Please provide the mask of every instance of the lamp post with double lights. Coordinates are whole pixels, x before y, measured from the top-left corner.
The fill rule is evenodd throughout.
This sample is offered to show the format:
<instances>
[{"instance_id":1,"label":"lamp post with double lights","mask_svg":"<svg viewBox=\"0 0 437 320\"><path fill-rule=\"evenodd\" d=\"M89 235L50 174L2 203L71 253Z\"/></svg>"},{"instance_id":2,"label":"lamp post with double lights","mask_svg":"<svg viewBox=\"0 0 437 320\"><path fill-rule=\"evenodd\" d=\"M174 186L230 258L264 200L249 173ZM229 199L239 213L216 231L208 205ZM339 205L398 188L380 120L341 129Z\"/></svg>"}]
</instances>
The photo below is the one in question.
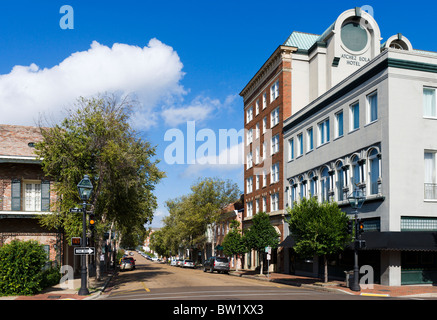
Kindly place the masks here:
<instances>
[{"instance_id":1,"label":"lamp post with double lights","mask_svg":"<svg viewBox=\"0 0 437 320\"><path fill-rule=\"evenodd\" d=\"M358 252L358 247L360 246L361 242L359 238L360 233L358 229L358 211L362 206L365 200L364 192L360 189L355 188L353 192L349 195L347 199L348 199L349 203L354 210L355 220L355 230L354 253L354 264L353 281L351 284L350 289L353 291L360 291L359 280Z\"/></svg>"},{"instance_id":2,"label":"lamp post with double lights","mask_svg":"<svg viewBox=\"0 0 437 320\"><path fill-rule=\"evenodd\" d=\"M83 225L82 223L83 229L82 246L86 245L86 214L87 202L90 198L93 190L93 186L88 176L89 175L84 175L84 177L77 186L79 193L80 198L83 202ZM88 295L89 291L87 287L87 274L86 259L86 255L81 255L81 287L78 293L80 295Z\"/></svg>"}]
</instances>

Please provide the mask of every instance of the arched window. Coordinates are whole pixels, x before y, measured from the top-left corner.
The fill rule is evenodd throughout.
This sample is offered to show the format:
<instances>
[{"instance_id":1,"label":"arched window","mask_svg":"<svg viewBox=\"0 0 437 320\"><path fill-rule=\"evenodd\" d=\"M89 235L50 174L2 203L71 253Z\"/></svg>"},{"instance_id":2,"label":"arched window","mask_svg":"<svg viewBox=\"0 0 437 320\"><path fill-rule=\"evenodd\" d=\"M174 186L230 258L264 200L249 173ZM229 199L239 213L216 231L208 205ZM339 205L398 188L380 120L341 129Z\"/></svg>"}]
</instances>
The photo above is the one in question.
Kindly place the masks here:
<instances>
[{"instance_id":1,"label":"arched window","mask_svg":"<svg viewBox=\"0 0 437 320\"><path fill-rule=\"evenodd\" d=\"M316 181L317 183L317 178L314 173L315 172L310 172L309 176L308 174L309 180L309 196L312 197L317 196L317 186Z\"/></svg>"},{"instance_id":2,"label":"arched window","mask_svg":"<svg viewBox=\"0 0 437 320\"><path fill-rule=\"evenodd\" d=\"M354 187L360 183L361 183L362 179L361 180L359 159L357 156L353 156L351 160L352 167L351 178L351 182L353 187Z\"/></svg>"},{"instance_id":3,"label":"arched window","mask_svg":"<svg viewBox=\"0 0 437 320\"><path fill-rule=\"evenodd\" d=\"M378 186L378 181L380 177L380 155L377 149L373 149L369 152L368 156L369 164L369 180L370 184L369 193L372 194L377 194L379 193Z\"/></svg>"},{"instance_id":4,"label":"arched window","mask_svg":"<svg viewBox=\"0 0 437 320\"><path fill-rule=\"evenodd\" d=\"M337 180L336 186L337 188L337 200L339 201L343 201L344 199L343 189L345 185L344 182L345 181L344 176L343 164L342 161L338 161L337 164L336 168Z\"/></svg>"},{"instance_id":5,"label":"arched window","mask_svg":"<svg viewBox=\"0 0 437 320\"><path fill-rule=\"evenodd\" d=\"M299 178L300 195L300 199L304 199L302 198L306 197L306 182L301 175Z\"/></svg>"},{"instance_id":6,"label":"arched window","mask_svg":"<svg viewBox=\"0 0 437 320\"><path fill-rule=\"evenodd\" d=\"M327 167L324 167L321 173L320 185L321 187L321 202L324 202L329 201L329 194L330 182L330 178L329 171Z\"/></svg>"},{"instance_id":7,"label":"arched window","mask_svg":"<svg viewBox=\"0 0 437 320\"><path fill-rule=\"evenodd\" d=\"M290 208L293 208L294 204L297 199L297 185L294 179L290 180L290 189L289 200Z\"/></svg>"}]
</instances>

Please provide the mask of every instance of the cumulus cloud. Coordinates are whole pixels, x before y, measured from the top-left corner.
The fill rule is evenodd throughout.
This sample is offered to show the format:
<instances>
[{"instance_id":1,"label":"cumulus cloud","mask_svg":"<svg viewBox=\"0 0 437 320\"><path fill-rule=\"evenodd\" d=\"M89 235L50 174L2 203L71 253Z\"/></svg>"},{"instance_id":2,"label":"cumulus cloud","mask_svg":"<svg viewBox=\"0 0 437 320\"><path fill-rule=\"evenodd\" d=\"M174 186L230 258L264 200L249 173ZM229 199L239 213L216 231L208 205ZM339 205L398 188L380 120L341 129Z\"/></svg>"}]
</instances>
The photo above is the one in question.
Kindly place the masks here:
<instances>
[{"instance_id":1,"label":"cumulus cloud","mask_svg":"<svg viewBox=\"0 0 437 320\"><path fill-rule=\"evenodd\" d=\"M147 118L143 125L153 125L156 120L153 109L159 101L171 101L172 97L184 94L184 89L179 83L183 76L182 64L178 55L173 49L156 39L151 39L146 47L141 47L117 43L110 47L98 43L94 40L89 50L74 53L56 66L41 69L37 64L33 63L28 66L15 66L9 74L0 75L0 108L1 114L0 123L34 125L40 114L59 120L64 117L63 110L72 106L79 96L88 97L108 92L114 92L121 95L134 94L142 109L137 111L137 117Z\"/></svg>"}]
</instances>

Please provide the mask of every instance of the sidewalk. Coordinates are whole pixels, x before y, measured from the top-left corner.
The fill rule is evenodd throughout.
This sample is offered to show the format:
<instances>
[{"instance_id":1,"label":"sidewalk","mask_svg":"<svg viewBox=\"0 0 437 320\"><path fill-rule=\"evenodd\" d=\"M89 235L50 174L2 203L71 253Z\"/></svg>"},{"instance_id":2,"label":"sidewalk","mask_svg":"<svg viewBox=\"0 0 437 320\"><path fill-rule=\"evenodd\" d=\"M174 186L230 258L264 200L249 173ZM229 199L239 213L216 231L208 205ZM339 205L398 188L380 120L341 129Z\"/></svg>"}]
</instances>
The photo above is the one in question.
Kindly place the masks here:
<instances>
[{"instance_id":1,"label":"sidewalk","mask_svg":"<svg viewBox=\"0 0 437 320\"><path fill-rule=\"evenodd\" d=\"M101 281L96 281L94 277L90 278L88 287L89 295L83 296L78 295L78 292L81 286L81 279L79 278L72 280L72 284L67 288L62 288L60 284L44 289L40 294L29 296L10 296L0 297L0 301L3 300L91 300L97 298L101 294L108 284L114 274L111 270L111 272L103 272Z\"/></svg>"},{"instance_id":2,"label":"sidewalk","mask_svg":"<svg viewBox=\"0 0 437 320\"><path fill-rule=\"evenodd\" d=\"M319 279L315 278L300 276L278 273L272 273L259 275L259 273L251 270L242 270L238 271L232 271L228 274L235 276L244 277L265 281L269 281L282 284L303 287L307 287L312 289L330 291L342 292L346 294L380 297L406 297L415 298L426 297L437 298L437 285L415 285L393 286L386 286L375 284L373 285L373 289L365 289L363 288L358 292L353 291L346 287L346 282L337 280L324 283Z\"/></svg>"}]
</instances>

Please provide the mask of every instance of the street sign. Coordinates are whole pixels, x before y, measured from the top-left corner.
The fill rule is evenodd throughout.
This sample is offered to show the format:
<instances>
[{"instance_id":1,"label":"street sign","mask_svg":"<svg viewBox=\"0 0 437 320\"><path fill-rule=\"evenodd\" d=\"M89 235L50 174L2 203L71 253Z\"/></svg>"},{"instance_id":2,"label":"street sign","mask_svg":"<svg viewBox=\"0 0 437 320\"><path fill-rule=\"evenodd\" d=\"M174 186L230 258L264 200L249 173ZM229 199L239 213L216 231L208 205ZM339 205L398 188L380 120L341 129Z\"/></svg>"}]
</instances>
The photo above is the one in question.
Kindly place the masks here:
<instances>
[{"instance_id":1,"label":"street sign","mask_svg":"<svg viewBox=\"0 0 437 320\"><path fill-rule=\"evenodd\" d=\"M70 213L79 213L83 212L83 210L78 208L71 208L73 209L69 209Z\"/></svg>"},{"instance_id":2,"label":"street sign","mask_svg":"<svg viewBox=\"0 0 437 320\"><path fill-rule=\"evenodd\" d=\"M267 260L271 260L271 255L269 254L267 254Z\"/></svg>"},{"instance_id":3,"label":"street sign","mask_svg":"<svg viewBox=\"0 0 437 320\"><path fill-rule=\"evenodd\" d=\"M265 247L265 252L269 254L271 254L271 247L269 246L267 247Z\"/></svg>"},{"instance_id":4,"label":"street sign","mask_svg":"<svg viewBox=\"0 0 437 320\"><path fill-rule=\"evenodd\" d=\"M74 255L90 255L95 254L95 247L81 247L77 248L74 248Z\"/></svg>"}]
</instances>

